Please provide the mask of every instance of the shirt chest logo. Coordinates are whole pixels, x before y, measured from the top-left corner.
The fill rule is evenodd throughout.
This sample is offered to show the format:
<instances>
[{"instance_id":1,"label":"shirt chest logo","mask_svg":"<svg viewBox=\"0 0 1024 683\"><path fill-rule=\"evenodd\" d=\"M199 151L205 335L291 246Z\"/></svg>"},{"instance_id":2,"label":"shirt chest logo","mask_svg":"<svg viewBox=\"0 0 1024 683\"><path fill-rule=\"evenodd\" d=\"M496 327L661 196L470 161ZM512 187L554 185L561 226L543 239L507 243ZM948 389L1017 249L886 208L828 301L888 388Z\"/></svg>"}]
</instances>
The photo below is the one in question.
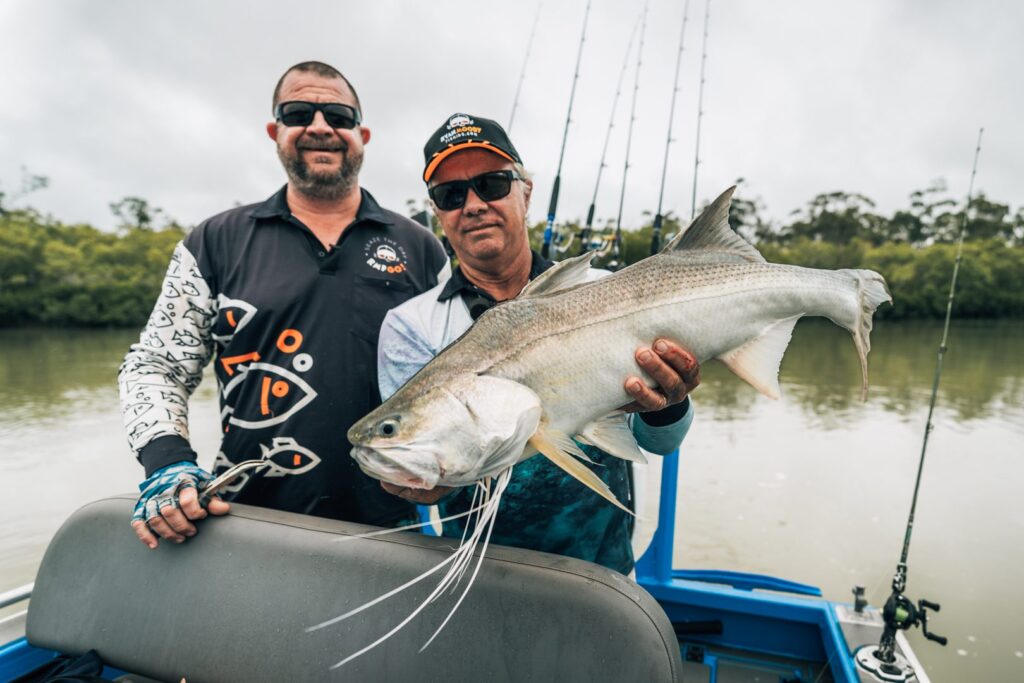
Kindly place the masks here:
<instances>
[{"instance_id":1,"label":"shirt chest logo","mask_svg":"<svg viewBox=\"0 0 1024 683\"><path fill-rule=\"evenodd\" d=\"M408 267L408 259L406 251L399 243L389 237L378 236L370 239L364 247L365 264L379 273L398 274L405 272Z\"/></svg>"}]
</instances>

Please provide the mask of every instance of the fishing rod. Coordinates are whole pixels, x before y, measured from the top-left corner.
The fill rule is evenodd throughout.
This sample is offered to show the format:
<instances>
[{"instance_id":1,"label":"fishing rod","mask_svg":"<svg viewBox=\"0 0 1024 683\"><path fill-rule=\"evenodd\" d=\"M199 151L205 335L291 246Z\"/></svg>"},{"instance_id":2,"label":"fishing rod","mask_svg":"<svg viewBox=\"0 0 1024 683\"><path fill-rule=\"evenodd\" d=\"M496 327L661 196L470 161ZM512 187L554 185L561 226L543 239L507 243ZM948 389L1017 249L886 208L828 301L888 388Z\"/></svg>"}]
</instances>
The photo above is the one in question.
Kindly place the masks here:
<instances>
[{"instance_id":1,"label":"fishing rod","mask_svg":"<svg viewBox=\"0 0 1024 683\"><path fill-rule=\"evenodd\" d=\"M580 255L589 250L589 244L595 212L597 198L604 168L607 167L606 158L618 104L625 75L628 68L629 60L636 34L640 24L641 15L638 15L630 35L617 82L607 129L597 173L593 195L589 206L585 225L580 234L581 243Z\"/></svg>"},{"instance_id":2,"label":"fishing rod","mask_svg":"<svg viewBox=\"0 0 1024 683\"><path fill-rule=\"evenodd\" d=\"M710 0L706 0L705 9L703 38L698 100L698 109L693 183L691 203L691 222L695 216L696 198L698 179L698 169L700 162L700 147L701 125L704 112L702 106L705 81L705 72L707 52Z\"/></svg>"},{"instance_id":3,"label":"fishing rod","mask_svg":"<svg viewBox=\"0 0 1024 683\"><path fill-rule=\"evenodd\" d=\"M637 54L636 69L628 130L623 174L619 205L614 238L612 246L612 259L608 264L609 270L616 270L622 267L623 256L622 251L621 222L628 174L632 135L636 118L636 108L640 74L648 8L648 4L645 2L641 20L641 24Z\"/></svg>"},{"instance_id":4,"label":"fishing rod","mask_svg":"<svg viewBox=\"0 0 1024 683\"><path fill-rule=\"evenodd\" d=\"M651 255L656 254L660 248L660 238L663 219L662 210L670 147L673 141L672 134L675 107L677 94L680 90L679 83L679 76L681 61L684 50L684 40L688 15L689 0L684 0L684 9L674 76L663 164L657 208L653 225L651 247Z\"/></svg>"},{"instance_id":5,"label":"fishing rod","mask_svg":"<svg viewBox=\"0 0 1024 683\"><path fill-rule=\"evenodd\" d=\"M924 463L930 434L934 426L932 422L948 339L952 311L969 213L973 199L973 189L981 147L981 141L984 128L979 128L966 202L957 241L957 249L948 297L942 338L939 346L933 383L914 490L901 555L892 583L892 592L883 608L884 629L878 646L863 646L856 654L857 663L867 670L884 677L885 681L909 681L915 673L907 660L895 651L897 631L920 625L924 636L944 646L948 643L946 638L928 631L927 610L940 611L940 604L920 599L916 605L902 593L906 586L908 569L907 565L910 543Z\"/></svg>"},{"instance_id":6,"label":"fishing rod","mask_svg":"<svg viewBox=\"0 0 1024 683\"><path fill-rule=\"evenodd\" d=\"M536 11L521 71L518 81L515 93L511 112L508 124L506 128L508 133L511 133L513 124L519 101L522 86L525 76L527 66L531 52L542 7L542 2L538 2Z\"/></svg>"},{"instance_id":7,"label":"fishing rod","mask_svg":"<svg viewBox=\"0 0 1024 683\"><path fill-rule=\"evenodd\" d=\"M560 176L568 135L577 81L578 81L579 71L591 3L591 0L587 0L573 79L558 164L548 211L547 221L543 237L543 242L541 254L545 259L549 256L557 207L560 184Z\"/></svg>"}]
</instances>

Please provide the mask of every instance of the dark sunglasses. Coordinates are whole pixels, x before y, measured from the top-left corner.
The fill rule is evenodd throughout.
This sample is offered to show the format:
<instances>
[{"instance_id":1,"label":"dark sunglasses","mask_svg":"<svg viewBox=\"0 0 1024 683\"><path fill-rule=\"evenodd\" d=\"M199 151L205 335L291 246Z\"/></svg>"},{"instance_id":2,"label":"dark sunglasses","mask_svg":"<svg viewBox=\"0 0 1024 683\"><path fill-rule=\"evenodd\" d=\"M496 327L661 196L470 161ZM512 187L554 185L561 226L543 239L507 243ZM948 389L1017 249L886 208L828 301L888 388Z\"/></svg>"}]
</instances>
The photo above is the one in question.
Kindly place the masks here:
<instances>
[{"instance_id":1,"label":"dark sunglasses","mask_svg":"<svg viewBox=\"0 0 1024 683\"><path fill-rule=\"evenodd\" d=\"M482 174L466 180L451 181L434 186L428 189L428 193L431 199L440 210L450 211L462 208L465 204L470 187L482 201L488 202L502 199L510 193L513 180L523 179L513 170L502 170Z\"/></svg>"},{"instance_id":2,"label":"dark sunglasses","mask_svg":"<svg viewBox=\"0 0 1024 683\"><path fill-rule=\"evenodd\" d=\"M275 119L289 127L307 126L311 124L318 110L322 113L327 124L334 128L351 129L360 124L360 115L356 109L348 105L337 103L320 103L301 101L280 102L275 109Z\"/></svg>"}]
</instances>

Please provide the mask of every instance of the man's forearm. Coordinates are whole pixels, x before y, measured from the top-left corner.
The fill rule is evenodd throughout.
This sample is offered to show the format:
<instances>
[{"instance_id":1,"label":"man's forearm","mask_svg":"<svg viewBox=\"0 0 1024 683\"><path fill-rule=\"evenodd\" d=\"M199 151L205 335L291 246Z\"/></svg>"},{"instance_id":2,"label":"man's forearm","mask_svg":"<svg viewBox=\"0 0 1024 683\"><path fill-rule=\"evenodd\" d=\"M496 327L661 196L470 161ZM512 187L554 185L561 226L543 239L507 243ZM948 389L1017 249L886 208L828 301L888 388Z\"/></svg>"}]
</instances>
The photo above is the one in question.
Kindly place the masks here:
<instances>
[{"instance_id":1,"label":"man's forearm","mask_svg":"<svg viewBox=\"0 0 1024 683\"><path fill-rule=\"evenodd\" d=\"M130 447L137 453L148 474L172 462L196 459L189 443L187 400L201 380L203 368L213 353L212 326L218 307L190 252L180 243L176 249L152 314L137 343L133 344L120 369L118 378L122 412Z\"/></svg>"},{"instance_id":2,"label":"man's forearm","mask_svg":"<svg viewBox=\"0 0 1024 683\"><path fill-rule=\"evenodd\" d=\"M186 439L176 434L158 436L141 448L137 453L138 458L145 470L145 476L149 477L158 470L175 463L184 461L197 462L197 454Z\"/></svg>"},{"instance_id":3,"label":"man's forearm","mask_svg":"<svg viewBox=\"0 0 1024 683\"><path fill-rule=\"evenodd\" d=\"M691 398L687 397L684 401L661 411L634 414L632 420L632 430L640 447L650 452L663 455L667 454L678 448L688 432L693 419L694 409Z\"/></svg>"}]
</instances>

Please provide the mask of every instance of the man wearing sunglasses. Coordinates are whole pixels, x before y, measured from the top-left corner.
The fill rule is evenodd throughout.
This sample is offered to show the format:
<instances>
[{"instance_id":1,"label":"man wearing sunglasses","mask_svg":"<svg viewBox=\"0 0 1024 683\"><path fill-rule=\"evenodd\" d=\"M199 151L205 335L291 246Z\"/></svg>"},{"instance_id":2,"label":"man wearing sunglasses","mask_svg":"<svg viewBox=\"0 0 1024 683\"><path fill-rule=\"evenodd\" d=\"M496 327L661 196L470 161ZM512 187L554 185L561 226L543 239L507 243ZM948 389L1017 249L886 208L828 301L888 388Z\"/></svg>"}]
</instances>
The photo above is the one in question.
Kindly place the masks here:
<instances>
[{"instance_id":1,"label":"man wearing sunglasses","mask_svg":"<svg viewBox=\"0 0 1024 683\"><path fill-rule=\"evenodd\" d=\"M470 327L472 322L495 303L516 297L528 282L554 264L530 249L527 231L527 211L533 187L514 146L501 126L492 120L460 113L452 115L429 139L424 150L426 166L423 176L438 218L459 262L451 277L388 313L380 332L378 359L381 396L389 397L420 368ZM595 562L628 574L635 564L631 543L633 520L543 458L532 458L516 465L511 483L502 500L491 538L496 543L568 555ZM679 445L693 419L688 393L699 384L699 367L694 357L671 341L661 339L635 353L638 365L660 384L661 392L649 388L637 377L625 378L625 388L635 401L624 409L643 412L632 418L631 428L641 448L657 453L669 453ZM621 501L633 501L631 464L585 444L581 446L598 466L593 468ZM472 488L419 491L383 484L386 490L422 504L438 503L442 518L469 510ZM461 519L444 524L445 536L462 537ZM604 277L609 272L591 269L590 278Z\"/></svg>"},{"instance_id":2,"label":"man wearing sunglasses","mask_svg":"<svg viewBox=\"0 0 1024 683\"><path fill-rule=\"evenodd\" d=\"M264 202L229 210L200 224L176 248L152 317L126 358L119 376L124 417L130 443L147 474L131 525L142 542L153 549L161 537L179 543L196 533L196 520L228 511L226 501L215 498L202 507L196 491L236 463L262 457L267 466L240 476L225 489L224 499L320 516L381 525L399 524L415 513L414 506L384 492L377 481L365 476L351 459L345 433L350 425L379 404L375 363L378 331L386 310L435 285L449 266L443 249L431 233L401 215L384 209L357 182L365 146L371 139L355 89L336 69L320 62L306 62L290 68L277 83L272 100L273 121L265 125L289 182ZM211 474L198 467L188 439L187 401L213 356L221 408L222 445Z\"/></svg>"}]
</instances>

